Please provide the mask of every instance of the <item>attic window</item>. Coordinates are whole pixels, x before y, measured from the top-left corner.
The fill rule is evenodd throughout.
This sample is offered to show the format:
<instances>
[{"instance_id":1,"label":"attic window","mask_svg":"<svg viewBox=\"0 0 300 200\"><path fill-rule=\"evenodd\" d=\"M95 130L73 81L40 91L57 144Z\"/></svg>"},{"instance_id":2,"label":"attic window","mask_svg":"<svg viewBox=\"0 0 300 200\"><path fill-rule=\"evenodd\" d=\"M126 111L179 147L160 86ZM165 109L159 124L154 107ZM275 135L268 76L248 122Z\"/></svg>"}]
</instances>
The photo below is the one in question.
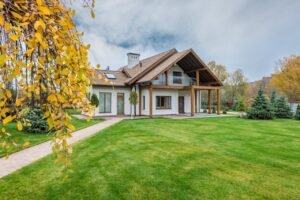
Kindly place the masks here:
<instances>
[{"instance_id":1,"label":"attic window","mask_svg":"<svg viewBox=\"0 0 300 200\"><path fill-rule=\"evenodd\" d=\"M113 75L115 74L109 73L105 73L106 78L109 79L115 79L117 78Z\"/></svg>"}]
</instances>

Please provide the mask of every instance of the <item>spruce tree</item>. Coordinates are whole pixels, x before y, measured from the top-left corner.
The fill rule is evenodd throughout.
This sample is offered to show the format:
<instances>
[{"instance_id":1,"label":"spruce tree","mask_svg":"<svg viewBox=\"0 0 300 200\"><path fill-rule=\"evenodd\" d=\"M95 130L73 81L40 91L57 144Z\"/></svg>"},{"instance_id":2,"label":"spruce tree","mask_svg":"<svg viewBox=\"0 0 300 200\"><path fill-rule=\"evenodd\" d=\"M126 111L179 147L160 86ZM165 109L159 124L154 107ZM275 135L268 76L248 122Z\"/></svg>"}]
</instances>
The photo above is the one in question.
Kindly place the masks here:
<instances>
[{"instance_id":1,"label":"spruce tree","mask_svg":"<svg viewBox=\"0 0 300 200\"><path fill-rule=\"evenodd\" d=\"M276 98L277 100L276 92L276 91L277 90L273 89L271 94L270 103L273 108L275 106Z\"/></svg>"},{"instance_id":2,"label":"spruce tree","mask_svg":"<svg viewBox=\"0 0 300 200\"><path fill-rule=\"evenodd\" d=\"M295 118L296 120L300 120L300 103L297 107L296 114L295 113Z\"/></svg>"},{"instance_id":3,"label":"spruce tree","mask_svg":"<svg viewBox=\"0 0 300 200\"><path fill-rule=\"evenodd\" d=\"M271 107L270 104L267 99L264 95L262 90L260 89L258 92L257 96L255 98L251 108L247 113L247 117L250 119L262 119L266 120L269 119L273 119L274 115Z\"/></svg>"},{"instance_id":4,"label":"spruce tree","mask_svg":"<svg viewBox=\"0 0 300 200\"><path fill-rule=\"evenodd\" d=\"M280 118L290 118L292 117L292 113L287 101L285 97L280 97L276 99L274 106L274 111L275 117Z\"/></svg>"}]
</instances>

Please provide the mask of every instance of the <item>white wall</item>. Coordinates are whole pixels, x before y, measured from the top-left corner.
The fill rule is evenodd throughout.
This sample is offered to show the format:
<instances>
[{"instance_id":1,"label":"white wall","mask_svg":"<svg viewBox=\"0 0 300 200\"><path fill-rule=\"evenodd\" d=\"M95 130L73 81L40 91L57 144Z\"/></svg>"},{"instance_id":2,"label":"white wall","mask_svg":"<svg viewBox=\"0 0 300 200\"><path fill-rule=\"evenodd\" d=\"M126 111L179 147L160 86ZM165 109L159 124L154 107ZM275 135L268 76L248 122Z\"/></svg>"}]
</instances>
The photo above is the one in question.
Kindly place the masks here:
<instances>
[{"instance_id":1,"label":"white wall","mask_svg":"<svg viewBox=\"0 0 300 200\"><path fill-rule=\"evenodd\" d=\"M178 114L178 90L153 90L153 99L152 103L153 111L153 115L165 115ZM171 96L171 109L156 109L156 96Z\"/></svg>"},{"instance_id":2,"label":"white wall","mask_svg":"<svg viewBox=\"0 0 300 200\"><path fill-rule=\"evenodd\" d=\"M295 113L297 109L297 106L300 105L300 103L290 103L289 106L290 104L291 111Z\"/></svg>"},{"instance_id":3,"label":"white wall","mask_svg":"<svg viewBox=\"0 0 300 200\"><path fill-rule=\"evenodd\" d=\"M190 86L190 83L192 79L186 74L184 72L178 65L176 65L173 67L169 70L168 70L167 74L168 78L168 85L179 86ZM181 73L183 73L182 80L182 84L174 84L173 81L173 71L183 72Z\"/></svg>"},{"instance_id":4,"label":"white wall","mask_svg":"<svg viewBox=\"0 0 300 200\"><path fill-rule=\"evenodd\" d=\"M112 94L111 105L111 113L99 113L99 105L96 109L95 115L98 116L108 116L117 115L117 93L124 93L124 111L125 115L130 115L130 109L131 107L129 102L130 88L114 87L101 87L93 86L92 90L91 91L91 95L94 94L96 94L99 100L100 91L101 92L108 92ZM138 112L138 104L137 106L137 114Z\"/></svg>"}]
</instances>

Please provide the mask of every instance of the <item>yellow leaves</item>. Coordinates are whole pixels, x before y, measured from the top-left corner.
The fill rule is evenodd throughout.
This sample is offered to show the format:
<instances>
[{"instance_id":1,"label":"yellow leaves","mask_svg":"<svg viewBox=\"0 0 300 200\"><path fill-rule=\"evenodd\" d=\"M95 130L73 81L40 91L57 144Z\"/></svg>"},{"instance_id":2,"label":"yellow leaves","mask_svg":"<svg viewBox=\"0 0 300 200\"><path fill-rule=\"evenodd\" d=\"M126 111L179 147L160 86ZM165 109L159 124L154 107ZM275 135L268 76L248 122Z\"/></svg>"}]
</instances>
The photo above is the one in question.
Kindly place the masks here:
<instances>
[{"instance_id":1,"label":"yellow leaves","mask_svg":"<svg viewBox=\"0 0 300 200\"><path fill-rule=\"evenodd\" d=\"M48 96L47 100L50 102L57 102L57 99L56 95L52 94Z\"/></svg>"},{"instance_id":2,"label":"yellow leaves","mask_svg":"<svg viewBox=\"0 0 300 200\"><path fill-rule=\"evenodd\" d=\"M2 9L4 5L4 2L0 2L0 9Z\"/></svg>"},{"instance_id":3,"label":"yellow leaves","mask_svg":"<svg viewBox=\"0 0 300 200\"><path fill-rule=\"evenodd\" d=\"M22 131L23 129L22 123L19 121L17 123L17 127L19 131Z\"/></svg>"},{"instance_id":4,"label":"yellow leaves","mask_svg":"<svg viewBox=\"0 0 300 200\"><path fill-rule=\"evenodd\" d=\"M17 41L19 38L19 36L14 34L12 34L8 37L13 41Z\"/></svg>"},{"instance_id":5,"label":"yellow leaves","mask_svg":"<svg viewBox=\"0 0 300 200\"><path fill-rule=\"evenodd\" d=\"M32 49L28 49L26 52L26 55L29 56L31 55L34 50L34 48L30 48Z\"/></svg>"},{"instance_id":6,"label":"yellow leaves","mask_svg":"<svg viewBox=\"0 0 300 200\"><path fill-rule=\"evenodd\" d=\"M77 129L71 124L66 124L67 128L71 130L71 131L75 131Z\"/></svg>"},{"instance_id":7,"label":"yellow leaves","mask_svg":"<svg viewBox=\"0 0 300 200\"><path fill-rule=\"evenodd\" d=\"M15 118L15 116L7 116L3 121L3 125L5 125L10 122L14 120Z\"/></svg>"},{"instance_id":8,"label":"yellow leaves","mask_svg":"<svg viewBox=\"0 0 300 200\"><path fill-rule=\"evenodd\" d=\"M4 21L5 23L3 15L1 13L0 15L0 26L4 26Z\"/></svg>"},{"instance_id":9,"label":"yellow leaves","mask_svg":"<svg viewBox=\"0 0 300 200\"><path fill-rule=\"evenodd\" d=\"M17 107L20 106L25 99L25 97L23 97L16 100L16 105Z\"/></svg>"},{"instance_id":10,"label":"yellow leaves","mask_svg":"<svg viewBox=\"0 0 300 200\"><path fill-rule=\"evenodd\" d=\"M43 5L43 0L36 0L38 6L39 4L39 6Z\"/></svg>"},{"instance_id":11,"label":"yellow leaves","mask_svg":"<svg viewBox=\"0 0 300 200\"><path fill-rule=\"evenodd\" d=\"M37 31L38 30L40 26L44 31L46 29L46 25L45 24L42 20L39 20L35 22L34 27Z\"/></svg>"},{"instance_id":12,"label":"yellow leaves","mask_svg":"<svg viewBox=\"0 0 300 200\"><path fill-rule=\"evenodd\" d=\"M1 129L2 133L5 133L6 131L6 129L4 127Z\"/></svg>"},{"instance_id":13,"label":"yellow leaves","mask_svg":"<svg viewBox=\"0 0 300 200\"><path fill-rule=\"evenodd\" d=\"M22 19L22 16L17 13L12 11L11 13L14 17L18 19Z\"/></svg>"},{"instance_id":14,"label":"yellow leaves","mask_svg":"<svg viewBox=\"0 0 300 200\"><path fill-rule=\"evenodd\" d=\"M0 56L0 66L1 68L3 64L4 65L7 60L6 56L7 55L3 54L1 55Z\"/></svg>"},{"instance_id":15,"label":"yellow leaves","mask_svg":"<svg viewBox=\"0 0 300 200\"><path fill-rule=\"evenodd\" d=\"M43 37L41 33L40 32L36 32L35 35L36 38L38 42L43 42Z\"/></svg>"},{"instance_id":16,"label":"yellow leaves","mask_svg":"<svg viewBox=\"0 0 300 200\"><path fill-rule=\"evenodd\" d=\"M28 141L26 141L23 145L24 148L26 148L30 146L30 142Z\"/></svg>"},{"instance_id":17,"label":"yellow leaves","mask_svg":"<svg viewBox=\"0 0 300 200\"><path fill-rule=\"evenodd\" d=\"M6 89L5 92L6 90L6 94L7 98L11 98L12 96L12 94L10 90Z\"/></svg>"},{"instance_id":18,"label":"yellow leaves","mask_svg":"<svg viewBox=\"0 0 300 200\"><path fill-rule=\"evenodd\" d=\"M38 10L43 14L46 15L50 15L51 13L51 12L47 7L43 6L38 6Z\"/></svg>"}]
</instances>

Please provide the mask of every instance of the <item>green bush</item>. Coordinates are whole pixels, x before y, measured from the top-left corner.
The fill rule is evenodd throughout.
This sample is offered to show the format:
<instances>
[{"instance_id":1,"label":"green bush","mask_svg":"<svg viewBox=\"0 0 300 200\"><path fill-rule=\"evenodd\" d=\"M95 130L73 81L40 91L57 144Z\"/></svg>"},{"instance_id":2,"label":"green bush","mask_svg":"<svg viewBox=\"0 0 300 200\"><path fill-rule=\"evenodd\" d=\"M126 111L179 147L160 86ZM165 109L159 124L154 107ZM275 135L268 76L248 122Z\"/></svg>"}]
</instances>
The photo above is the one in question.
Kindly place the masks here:
<instances>
[{"instance_id":1,"label":"green bush","mask_svg":"<svg viewBox=\"0 0 300 200\"><path fill-rule=\"evenodd\" d=\"M238 102L237 102L235 110L238 111L245 111L246 109L245 101L243 97L239 97Z\"/></svg>"},{"instance_id":2,"label":"green bush","mask_svg":"<svg viewBox=\"0 0 300 200\"><path fill-rule=\"evenodd\" d=\"M99 100L96 94L93 94L91 98L91 105L97 107L98 107L99 103Z\"/></svg>"},{"instance_id":3,"label":"green bush","mask_svg":"<svg viewBox=\"0 0 300 200\"><path fill-rule=\"evenodd\" d=\"M296 120L300 120L300 103L297 107L297 109L294 117Z\"/></svg>"},{"instance_id":4,"label":"green bush","mask_svg":"<svg viewBox=\"0 0 300 200\"><path fill-rule=\"evenodd\" d=\"M275 117L280 118L290 118L292 117L292 113L287 101L285 97L280 97L276 99L274 105L274 111Z\"/></svg>"},{"instance_id":5,"label":"green bush","mask_svg":"<svg viewBox=\"0 0 300 200\"><path fill-rule=\"evenodd\" d=\"M247 117L250 119L263 119L265 120L274 118L274 115L271 107L270 104L264 95L262 90L259 90L257 95L255 98L251 108L247 112Z\"/></svg>"},{"instance_id":6,"label":"green bush","mask_svg":"<svg viewBox=\"0 0 300 200\"><path fill-rule=\"evenodd\" d=\"M31 133L47 133L49 128L46 120L44 119L43 118L43 114L41 110L37 108L35 108L33 109L28 111L22 116L23 126L25 131Z\"/></svg>"}]
</instances>

